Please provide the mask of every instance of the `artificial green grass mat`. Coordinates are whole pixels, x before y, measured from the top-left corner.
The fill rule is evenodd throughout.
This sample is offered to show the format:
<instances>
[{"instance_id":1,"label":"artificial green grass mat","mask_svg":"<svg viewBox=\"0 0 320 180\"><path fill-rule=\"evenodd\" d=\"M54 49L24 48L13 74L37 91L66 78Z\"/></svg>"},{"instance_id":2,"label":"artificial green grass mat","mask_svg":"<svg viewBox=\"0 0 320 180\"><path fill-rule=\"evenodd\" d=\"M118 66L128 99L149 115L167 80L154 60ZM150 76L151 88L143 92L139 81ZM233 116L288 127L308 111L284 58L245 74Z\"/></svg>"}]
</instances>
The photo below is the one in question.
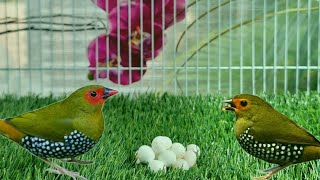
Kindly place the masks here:
<instances>
[{"instance_id":1,"label":"artificial green grass mat","mask_svg":"<svg viewBox=\"0 0 320 180\"><path fill-rule=\"evenodd\" d=\"M223 96L196 96L190 97L167 95L145 94L134 96L116 95L108 100L104 106L105 120L105 132L97 145L89 152L80 157L84 160L94 160L95 164L85 165L70 164L54 160L58 163L69 170L78 172L89 179L221 179L249 179L254 176L262 176L256 170L272 167L273 165L254 158L243 151L235 139L233 132L234 113L221 111ZM197 165L188 171L168 169L166 173L153 173L148 170L147 165L135 165L134 153L141 145L146 144L150 145L153 138L160 135L169 136L173 142L179 142L185 145L193 143L197 144L201 150L201 154L197 161ZM49 166L26 151L15 143L0 136L0 179L31 179L72 179L64 175L55 175L45 171ZM320 138L320 112L319 108L320 98L319 94L302 95L272 96L262 96L276 109L288 116L317 137ZM30 96L18 98L10 95L0 97L0 117L12 117L31 110L47 105L60 99L51 96L43 98L38 96ZM273 179L320 179L320 160L306 163L292 166L276 174Z\"/></svg>"}]
</instances>

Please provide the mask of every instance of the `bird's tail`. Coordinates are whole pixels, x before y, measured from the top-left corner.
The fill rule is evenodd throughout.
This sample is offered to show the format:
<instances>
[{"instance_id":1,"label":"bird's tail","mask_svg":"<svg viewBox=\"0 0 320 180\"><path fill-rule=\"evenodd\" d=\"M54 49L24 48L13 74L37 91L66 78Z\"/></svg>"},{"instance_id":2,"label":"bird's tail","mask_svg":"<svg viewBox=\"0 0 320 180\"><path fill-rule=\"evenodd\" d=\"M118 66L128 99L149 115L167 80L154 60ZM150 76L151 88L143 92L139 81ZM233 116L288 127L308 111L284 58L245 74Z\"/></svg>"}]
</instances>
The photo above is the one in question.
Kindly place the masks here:
<instances>
[{"instance_id":1,"label":"bird's tail","mask_svg":"<svg viewBox=\"0 0 320 180\"><path fill-rule=\"evenodd\" d=\"M302 162L309 161L317 159L320 159L320 147L318 146L308 146L304 147L302 160L301 160Z\"/></svg>"},{"instance_id":2,"label":"bird's tail","mask_svg":"<svg viewBox=\"0 0 320 180\"><path fill-rule=\"evenodd\" d=\"M14 141L19 143L21 139L25 136L25 134L18 130L14 127L8 123L4 120L0 120L0 134Z\"/></svg>"}]
</instances>

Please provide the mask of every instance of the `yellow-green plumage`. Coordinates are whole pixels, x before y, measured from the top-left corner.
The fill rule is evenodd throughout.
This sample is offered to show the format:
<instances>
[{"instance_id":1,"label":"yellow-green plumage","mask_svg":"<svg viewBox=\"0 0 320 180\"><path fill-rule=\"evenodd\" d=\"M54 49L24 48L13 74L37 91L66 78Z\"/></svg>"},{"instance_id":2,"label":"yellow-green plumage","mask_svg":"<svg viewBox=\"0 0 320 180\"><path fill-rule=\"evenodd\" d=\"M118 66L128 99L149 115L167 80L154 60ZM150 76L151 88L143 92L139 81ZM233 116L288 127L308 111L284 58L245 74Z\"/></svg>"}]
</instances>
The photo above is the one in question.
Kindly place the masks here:
<instances>
[{"instance_id":1,"label":"yellow-green plumage","mask_svg":"<svg viewBox=\"0 0 320 180\"><path fill-rule=\"evenodd\" d=\"M252 127L252 131L253 135L256 139L260 141L271 142L275 142L298 144L312 145L316 145L320 146L319 141L312 135L302 128L295 123L286 116L280 113L267 103L263 101L257 99L258 97L250 95L243 95L241 96L235 96L235 98L247 99L251 98L251 109L247 111L242 112L241 115L237 115L237 120L234 127L235 127L236 136L238 137L240 132L248 127Z\"/></svg>"},{"instance_id":2,"label":"yellow-green plumage","mask_svg":"<svg viewBox=\"0 0 320 180\"><path fill-rule=\"evenodd\" d=\"M96 143L102 135L104 128L104 118L102 112L102 107L107 98L117 93L117 91L109 89L99 85L91 85L80 88L65 99L42 108L11 118L0 120L0 133L18 143L35 155L39 157L47 163L55 167L58 170L50 170L50 172L69 175L74 178L79 177L85 179L77 173L68 171L57 165L47 160L46 158L56 158L61 159L70 158L69 162L74 162L82 164L87 164L92 162L76 160L75 158L91 149Z\"/></svg>"},{"instance_id":3,"label":"yellow-green plumage","mask_svg":"<svg viewBox=\"0 0 320 180\"><path fill-rule=\"evenodd\" d=\"M320 142L311 134L284 115L278 112L269 104L257 96L246 94L242 94L233 97L232 100L225 101L229 104L223 109L234 111L236 115L236 121L234 125L234 132L237 139L242 148L252 155L268 162L280 165L279 168L272 169L273 171L269 170L271 173L263 178L269 178L272 174L289 165L303 162L318 159L320 158Z\"/></svg>"},{"instance_id":4,"label":"yellow-green plumage","mask_svg":"<svg viewBox=\"0 0 320 180\"><path fill-rule=\"evenodd\" d=\"M69 134L74 130L78 130L86 134L86 135L94 140L98 140L100 138L103 131L104 127L103 117L101 109L95 109L90 107L81 107L82 102L77 102L77 100L69 99L73 97L71 96L64 100L36 110L21 115L8 120L7 122L15 127L23 133L42 138L49 139L55 141L63 141L64 135ZM101 106L97 107L101 108Z\"/></svg>"}]
</instances>

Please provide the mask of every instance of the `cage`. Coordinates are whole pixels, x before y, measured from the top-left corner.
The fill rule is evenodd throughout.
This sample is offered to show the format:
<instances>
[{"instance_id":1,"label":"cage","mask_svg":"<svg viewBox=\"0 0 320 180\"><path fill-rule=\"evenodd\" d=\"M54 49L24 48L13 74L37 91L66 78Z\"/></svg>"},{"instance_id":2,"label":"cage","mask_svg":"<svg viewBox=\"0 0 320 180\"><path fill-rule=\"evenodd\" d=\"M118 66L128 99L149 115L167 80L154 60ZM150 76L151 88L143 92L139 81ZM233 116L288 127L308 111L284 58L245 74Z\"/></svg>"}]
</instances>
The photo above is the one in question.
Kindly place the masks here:
<instances>
[{"instance_id":1,"label":"cage","mask_svg":"<svg viewBox=\"0 0 320 180\"><path fill-rule=\"evenodd\" d=\"M320 158L320 142L315 137L319 136L320 72L320 2L316 0L160 0L32 0L25 1L11 0L0 0L0 179L43 179L70 178L64 176L58 177L54 174L64 174L74 178L105 179L247 179L252 176L254 170L265 166L262 162L240 153L241 147L250 154L263 160L281 165L265 171L272 174L290 165ZM319 162L314 161L279 173L279 179L319 179ZM167 164L153 164L152 170L171 166L179 160L184 170L193 168L190 172L168 168L169 174L148 174L148 168L139 168L136 163L138 154L147 151L152 160L164 160ZM96 164L85 166L65 166L80 172L69 172L47 158L59 159L67 163L90 164L85 159L95 160ZM41 159L54 168L48 170L52 175L42 170L47 166L30 164ZM93 89L79 88L90 84L101 84ZM25 148L19 147L7 139L13 140ZM159 147L153 146L153 140L157 139ZM119 91L121 95L109 98ZM174 150L172 142L181 142L176 145ZM233 113L225 113L220 110L229 110ZM163 149L168 153L160 156ZM297 124L308 128L311 133ZM229 101L225 97L235 97ZM256 94L261 97L253 96L247 94ZM159 145L167 144L165 148Z\"/></svg>"},{"instance_id":2,"label":"cage","mask_svg":"<svg viewBox=\"0 0 320 180\"><path fill-rule=\"evenodd\" d=\"M76 88L86 84L100 83L110 87L114 87L124 92L168 92L185 95L200 94L221 94L230 95L240 93L297 93L301 91L319 91L320 74L319 69L319 3L315 1L268 1L264 0L248 1L244 0L238 1L187 1L182 9L179 3L172 4L176 7L172 12L176 15L171 17L172 24L166 28L165 16L161 16L164 21L157 22L158 15L139 12L139 27L144 24L153 23L144 35L150 37L139 37L138 41L149 39L150 45L139 43L140 54L149 48L151 52L146 60L142 57L135 57L136 45L130 38L131 53L127 65L122 66L120 61L110 67L109 59L107 64L88 67L91 63L88 59L88 46L100 36L104 36L111 45L122 51L120 39L124 32L113 32L116 38L109 40L110 24L114 25L124 23L126 27L132 28L137 24L132 24L131 20L137 16L134 12L119 6L118 19L110 22L110 12L105 10L109 4L99 5L97 1L77 1L73 0L63 1L38 0L22 1L5 0L0 2L1 10L0 39L2 59L0 64L1 92L19 94L33 93L46 95L54 92L58 94L69 92ZM88 72L98 72L102 71L115 72L115 80L111 81L109 77L98 77L92 80L88 80ZM164 5L158 8L155 2L151 1L154 6L149 10L165 9ZM185 17L179 18L180 9L186 10ZM125 13L129 21L124 21L121 13ZM163 40L163 44L159 48L156 43ZM133 37L134 30L126 34ZM101 45L98 49L107 48ZM134 61L142 61L136 65ZM125 77L127 82L121 81Z\"/></svg>"}]
</instances>

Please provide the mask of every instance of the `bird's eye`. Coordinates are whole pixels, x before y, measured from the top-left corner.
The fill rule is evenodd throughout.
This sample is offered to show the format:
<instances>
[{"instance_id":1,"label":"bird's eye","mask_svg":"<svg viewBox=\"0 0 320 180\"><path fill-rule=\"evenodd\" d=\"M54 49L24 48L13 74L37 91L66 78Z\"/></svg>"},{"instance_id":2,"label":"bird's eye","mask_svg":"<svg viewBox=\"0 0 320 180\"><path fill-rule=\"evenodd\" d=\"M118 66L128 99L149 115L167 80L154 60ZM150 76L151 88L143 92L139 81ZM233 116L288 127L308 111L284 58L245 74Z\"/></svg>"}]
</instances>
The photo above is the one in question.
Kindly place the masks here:
<instances>
[{"instance_id":1,"label":"bird's eye","mask_svg":"<svg viewBox=\"0 0 320 180\"><path fill-rule=\"evenodd\" d=\"M97 93L95 91L91 91L90 94L91 97L96 97Z\"/></svg>"},{"instance_id":2,"label":"bird's eye","mask_svg":"<svg viewBox=\"0 0 320 180\"><path fill-rule=\"evenodd\" d=\"M240 102L241 106L245 107L245 105L246 107L248 103L246 102L248 101L243 100Z\"/></svg>"}]
</instances>

